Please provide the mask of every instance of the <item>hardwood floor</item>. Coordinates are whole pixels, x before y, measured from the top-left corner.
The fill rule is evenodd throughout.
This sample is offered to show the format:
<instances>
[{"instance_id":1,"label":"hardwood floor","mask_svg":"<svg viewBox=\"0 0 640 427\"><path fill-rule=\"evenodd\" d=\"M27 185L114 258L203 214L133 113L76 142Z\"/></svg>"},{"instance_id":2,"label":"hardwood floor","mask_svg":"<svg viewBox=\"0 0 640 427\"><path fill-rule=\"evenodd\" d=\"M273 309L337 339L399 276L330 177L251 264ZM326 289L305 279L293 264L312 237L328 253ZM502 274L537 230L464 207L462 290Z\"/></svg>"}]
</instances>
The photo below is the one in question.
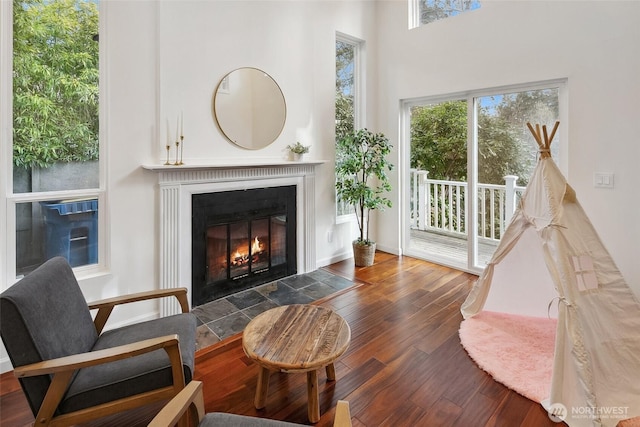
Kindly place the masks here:
<instances>
[{"instance_id":1,"label":"hardwood floor","mask_svg":"<svg viewBox=\"0 0 640 427\"><path fill-rule=\"evenodd\" d=\"M565 425L552 422L542 407L499 384L475 365L460 344L458 333L461 317L459 309L476 277L472 275L412 258L377 253L375 265L365 268L355 268L351 259L324 268L334 273L353 280L359 285L320 301L320 305L334 309L345 318L351 327L352 339L349 349L335 364L337 381L328 383L323 373L319 374L319 393L321 417L316 426L331 426L337 400L349 400L354 427L389 426L479 426L539 427ZM257 411L253 405L258 369L243 353L240 335L197 353L195 379L203 381L206 410L236 413L307 424L306 374L271 374L266 408ZM34 421L15 379L8 373L0 376L0 425L5 426L25 426ZM144 426L158 409L159 404L94 422L90 426Z\"/></svg>"}]
</instances>

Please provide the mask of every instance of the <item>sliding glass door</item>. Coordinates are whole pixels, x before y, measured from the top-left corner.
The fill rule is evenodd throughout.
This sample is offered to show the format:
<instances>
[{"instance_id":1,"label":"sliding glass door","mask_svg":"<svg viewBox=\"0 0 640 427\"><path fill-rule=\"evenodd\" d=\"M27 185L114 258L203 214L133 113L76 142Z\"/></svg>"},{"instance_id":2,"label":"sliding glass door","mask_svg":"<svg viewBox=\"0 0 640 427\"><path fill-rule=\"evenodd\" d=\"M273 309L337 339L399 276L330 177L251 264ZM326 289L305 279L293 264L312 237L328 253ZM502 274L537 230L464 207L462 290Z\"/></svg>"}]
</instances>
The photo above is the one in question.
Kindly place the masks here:
<instances>
[{"instance_id":1,"label":"sliding glass door","mask_svg":"<svg viewBox=\"0 0 640 427\"><path fill-rule=\"evenodd\" d=\"M403 246L404 253L470 271L480 271L491 258L526 186L537 159L537 147L526 126L527 122L551 125L560 117L561 81L522 89L475 92L443 98L428 98L406 101L404 111L405 146L408 150L405 177L404 229ZM552 146L557 161L561 143L558 135Z\"/></svg>"}]
</instances>

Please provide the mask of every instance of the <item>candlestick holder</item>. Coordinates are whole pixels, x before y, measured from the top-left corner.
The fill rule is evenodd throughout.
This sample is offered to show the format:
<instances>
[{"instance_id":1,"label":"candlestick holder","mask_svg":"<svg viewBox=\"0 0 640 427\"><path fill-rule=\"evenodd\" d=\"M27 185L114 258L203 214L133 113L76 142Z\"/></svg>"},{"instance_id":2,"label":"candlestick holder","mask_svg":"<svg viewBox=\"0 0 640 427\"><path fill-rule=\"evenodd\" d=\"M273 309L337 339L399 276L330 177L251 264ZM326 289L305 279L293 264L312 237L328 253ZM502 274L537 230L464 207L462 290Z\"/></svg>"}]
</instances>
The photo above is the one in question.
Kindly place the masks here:
<instances>
[{"instance_id":1,"label":"candlestick holder","mask_svg":"<svg viewBox=\"0 0 640 427\"><path fill-rule=\"evenodd\" d=\"M177 164L182 165L184 164L182 158L183 160L183 150L184 144L183 139L184 141L184 137L182 134L180 137L180 148L179 163Z\"/></svg>"},{"instance_id":2,"label":"candlestick holder","mask_svg":"<svg viewBox=\"0 0 640 427\"><path fill-rule=\"evenodd\" d=\"M180 141L178 140L177 139L175 143L176 147L176 155L175 159L174 166L176 166L180 165L179 161L180 145Z\"/></svg>"},{"instance_id":3,"label":"candlestick holder","mask_svg":"<svg viewBox=\"0 0 640 427\"><path fill-rule=\"evenodd\" d=\"M166 160L164 164L165 165L170 165L169 156L170 158L170 150L171 146L168 142L166 145Z\"/></svg>"}]
</instances>

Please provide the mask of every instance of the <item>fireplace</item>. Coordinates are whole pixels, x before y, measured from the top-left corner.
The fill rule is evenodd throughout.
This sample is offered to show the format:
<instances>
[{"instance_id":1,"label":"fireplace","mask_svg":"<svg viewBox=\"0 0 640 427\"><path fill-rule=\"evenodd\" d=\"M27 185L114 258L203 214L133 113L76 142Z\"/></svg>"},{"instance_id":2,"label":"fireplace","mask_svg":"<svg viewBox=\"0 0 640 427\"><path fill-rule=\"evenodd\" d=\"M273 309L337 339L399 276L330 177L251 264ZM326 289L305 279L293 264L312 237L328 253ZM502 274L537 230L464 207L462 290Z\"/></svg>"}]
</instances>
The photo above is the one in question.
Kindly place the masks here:
<instances>
[{"instance_id":1,"label":"fireplace","mask_svg":"<svg viewBox=\"0 0 640 427\"><path fill-rule=\"evenodd\" d=\"M200 164L188 162L180 167L156 164L142 166L145 170L156 174L159 193L158 202L159 244L158 252L159 262L158 280L160 289L179 287L186 287L191 301L192 287L192 197L196 194L211 193L272 187L296 186L296 204L295 249L297 274L310 272L316 270L315 239L315 168L326 162L321 160L311 160L296 162L273 160L246 160L220 161L216 163ZM167 298L160 301L159 316L165 316L181 313L180 305L173 299Z\"/></svg>"},{"instance_id":2,"label":"fireplace","mask_svg":"<svg viewBox=\"0 0 640 427\"><path fill-rule=\"evenodd\" d=\"M276 187L197 194L192 195L192 306L197 306L233 293L296 273L296 186L281 186Z\"/></svg>"}]
</instances>

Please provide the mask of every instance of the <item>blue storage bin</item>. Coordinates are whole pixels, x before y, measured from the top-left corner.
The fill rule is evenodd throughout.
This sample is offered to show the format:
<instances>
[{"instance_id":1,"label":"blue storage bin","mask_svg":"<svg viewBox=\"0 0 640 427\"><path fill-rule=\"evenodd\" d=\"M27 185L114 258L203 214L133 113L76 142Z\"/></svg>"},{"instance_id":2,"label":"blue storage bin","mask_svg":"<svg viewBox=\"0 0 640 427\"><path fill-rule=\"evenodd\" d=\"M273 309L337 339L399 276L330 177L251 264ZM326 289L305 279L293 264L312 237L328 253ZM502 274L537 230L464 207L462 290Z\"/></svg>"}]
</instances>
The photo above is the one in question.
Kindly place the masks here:
<instances>
[{"instance_id":1,"label":"blue storage bin","mask_svg":"<svg viewBox=\"0 0 640 427\"><path fill-rule=\"evenodd\" d=\"M45 254L47 259L57 256L64 256L73 267L98 263L98 202L95 198L86 200L59 201L53 202L40 202L44 212L45 228Z\"/></svg>"}]
</instances>

